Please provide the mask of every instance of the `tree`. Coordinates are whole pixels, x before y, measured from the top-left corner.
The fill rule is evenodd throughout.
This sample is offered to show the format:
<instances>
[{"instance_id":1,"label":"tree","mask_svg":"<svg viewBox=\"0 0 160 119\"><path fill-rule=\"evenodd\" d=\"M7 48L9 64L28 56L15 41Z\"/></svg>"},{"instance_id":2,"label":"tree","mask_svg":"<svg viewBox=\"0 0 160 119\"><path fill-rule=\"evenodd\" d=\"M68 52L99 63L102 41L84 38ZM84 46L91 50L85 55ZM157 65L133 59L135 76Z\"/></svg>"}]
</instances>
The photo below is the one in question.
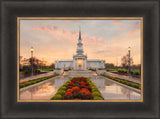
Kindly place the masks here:
<instances>
[{"instance_id":1,"label":"tree","mask_svg":"<svg viewBox=\"0 0 160 119\"><path fill-rule=\"evenodd\" d=\"M53 63L48 67L53 68L55 68L55 64Z\"/></svg>"},{"instance_id":2,"label":"tree","mask_svg":"<svg viewBox=\"0 0 160 119\"><path fill-rule=\"evenodd\" d=\"M114 68L114 64L112 63L106 63L105 66L105 68L110 68L110 69Z\"/></svg>"},{"instance_id":3,"label":"tree","mask_svg":"<svg viewBox=\"0 0 160 119\"><path fill-rule=\"evenodd\" d=\"M136 64L138 65L132 65L132 69L141 69L141 64Z\"/></svg>"},{"instance_id":4,"label":"tree","mask_svg":"<svg viewBox=\"0 0 160 119\"><path fill-rule=\"evenodd\" d=\"M33 65L34 69L38 69L38 68L40 65L40 60L34 57L33 58ZM29 62L31 66L32 64L32 58L29 58Z\"/></svg>"},{"instance_id":5,"label":"tree","mask_svg":"<svg viewBox=\"0 0 160 119\"><path fill-rule=\"evenodd\" d=\"M128 69L129 67L129 55L128 54L124 56L121 58L121 60L122 64L121 62L122 67ZM133 59L134 58L130 57L130 67L133 63Z\"/></svg>"}]
</instances>

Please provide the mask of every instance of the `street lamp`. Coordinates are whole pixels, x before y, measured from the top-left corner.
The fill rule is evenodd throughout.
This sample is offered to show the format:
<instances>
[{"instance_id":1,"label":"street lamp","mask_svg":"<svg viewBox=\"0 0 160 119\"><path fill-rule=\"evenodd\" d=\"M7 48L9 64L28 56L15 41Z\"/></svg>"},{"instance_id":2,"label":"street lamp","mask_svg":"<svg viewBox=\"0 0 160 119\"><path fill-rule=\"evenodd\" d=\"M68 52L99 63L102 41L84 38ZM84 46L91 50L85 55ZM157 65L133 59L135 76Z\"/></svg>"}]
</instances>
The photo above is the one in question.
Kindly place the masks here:
<instances>
[{"instance_id":1,"label":"street lamp","mask_svg":"<svg viewBox=\"0 0 160 119\"><path fill-rule=\"evenodd\" d=\"M130 61L130 57L131 47L128 47L129 57L129 76L131 76L131 72Z\"/></svg>"},{"instance_id":2,"label":"street lamp","mask_svg":"<svg viewBox=\"0 0 160 119\"><path fill-rule=\"evenodd\" d=\"M31 52L31 76L33 76L33 52L34 50L32 46L30 50Z\"/></svg>"}]
</instances>

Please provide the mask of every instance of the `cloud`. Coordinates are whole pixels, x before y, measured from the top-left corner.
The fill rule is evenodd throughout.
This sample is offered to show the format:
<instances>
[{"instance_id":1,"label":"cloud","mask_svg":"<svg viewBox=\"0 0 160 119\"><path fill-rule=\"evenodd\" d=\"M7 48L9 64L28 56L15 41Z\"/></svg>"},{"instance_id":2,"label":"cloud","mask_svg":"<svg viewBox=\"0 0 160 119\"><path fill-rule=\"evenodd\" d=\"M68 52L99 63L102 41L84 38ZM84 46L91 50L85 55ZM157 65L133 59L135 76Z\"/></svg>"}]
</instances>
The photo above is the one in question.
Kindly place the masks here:
<instances>
[{"instance_id":1,"label":"cloud","mask_svg":"<svg viewBox=\"0 0 160 119\"><path fill-rule=\"evenodd\" d=\"M100 28L102 27L102 24L98 24L97 27Z\"/></svg>"},{"instance_id":2,"label":"cloud","mask_svg":"<svg viewBox=\"0 0 160 119\"><path fill-rule=\"evenodd\" d=\"M72 22L70 20L66 20L64 21L70 24Z\"/></svg>"},{"instance_id":3,"label":"cloud","mask_svg":"<svg viewBox=\"0 0 160 119\"><path fill-rule=\"evenodd\" d=\"M46 26L39 27L38 24L34 24L36 25L31 28L34 30L39 30L43 32L46 32L47 29Z\"/></svg>"},{"instance_id":4,"label":"cloud","mask_svg":"<svg viewBox=\"0 0 160 119\"><path fill-rule=\"evenodd\" d=\"M116 25L122 24L122 21L120 20L111 20L111 24Z\"/></svg>"},{"instance_id":5,"label":"cloud","mask_svg":"<svg viewBox=\"0 0 160 119\"><path fill-rule=\"evenodd\" d=\"M104 27L105 30L108 30L108 27Z\"/></svg>"},{"instance_id":6,"label":"cloud","mask_svg":"<svg viewBox=\"0 0 160 119\"><path fill-rule=\"evenodd\" d=\"M76 23L80 23L80 21L79 20L75 20Z\"/></svg>"},{"instance_id":7,"label":"cloud","mask_svg":"<svg viewBox=\"0 0 160 119\"><path fill-rule=\"evenodd\" d=\"M104 41L102 39L104 38L101 37L89 36L82 42L85 44L93 46L97 46L106 47L106 43L105 45L102 41Z\"/></svg>"},{"instance_id":8,"label":"cloud","mask_svg":"<svg viewBox=\"0 0 160 119\"><path fill-rule=\"evenodd\" d=\"M50 25L38 26L37 24L33 27L31 28L34 30L38 30L42 32L44 32L52 34L54 38L60 41L64 42L64 39L71 41L71 42L75 42L72 37L72 33L63 29L60 29L56 26L48 26Z\"/></svg>"},{"instance_id":9,"label":"cloud","mask_svg":"<svg viewBox=\"0 0 160 119\"><path fill-rule=\"evenodd\" d=\"M55 30L58 30L58 27L57 26L53 26L54 31Z\"/></svg>"},{"instance_id":10,"label":"cloud","mask_svg":"<svg viewBox=\"0 0 160 119\"><path fill-rule=\"evenodd\" d=\"M95 24L96 22L97 21L94 21L90 22L90 24Z\"/></svg>"},{"instance_id":11,"label":"cloud","mask_svg":"<svg viewBox=\"0 0 160 119\"><path fill-rule=\"evenodd\" d=\"M97 39L99 40L97 41L102 41L103 38L101 37Z\"/></svg>"},{"instance_id":12,"label":"cloud","mask_svg":"<svg viewBox=\"0 0 160 119\"><path fill-rule=\"evenodd\" d=\"M59 37L58 35L54 35L53 37L60 41L64 43L65 42L63 38Z\"/></svg>"},{"instance_id":13,"label":"cloud","mask_svg":"<svg viewBox=\"0 0 160 119\"><path fill-rule=\"evenodd\" d=\"M77 42L78 37L79 33L80 32L73 32L62 29L60 29L56 26L52 26L48 25L39 26L38 24L34 24L36 25L32 27L31 26L32 30L37 30L43 32L49 33L52 34L55 39L64 43L66 39L67 40L68 40L73 43L76 42ZM103 38L101 37L90 36L90 35L82 33L81 35L82 37L82 42L89 45L93 46L97 45L96 46L106 47L106 44L103 43ZM100 24L99 24L100 26L102 25Z\"/></svg>"},{"instance_id":14,"label":"cloud","mask_svg":"<svg viewBox=\"0 0 160 119\"><path fill-rule=\"evenodd\" d=\"M140 23L138 22L135 23L131 25L130 23L131 27L132 25L130 32L129 30L128 35L133 35L137 33L140 33Z\"/></svg>"},{"instance_id":15,"label":"cloud","mask_svg":"<svg viewBox=\"0 0 160 119\"><path fill-rule=\"evenodd\" d=\"M80 20L63 20L69 24L72 22L79 23L80 23Z\"/></svg>"},{"instance_id":16,"label":"cloud","mask_svg":"<svg viewBox=\"0 0 160 119\"><path fill-rule=\"evenodd\" d=\"M25 25L21 25L25 28L29 27Z\"/></svg>"},{"instance_id":17,"label":"cloud","mask_svg":"<svg viewBox=\"0 0 160 119\"><path fill-rule=\"evenodd\" d=\"M126 28L122 27L116 27L120 30L124 30Z\"/></svg>"}]
</instances>

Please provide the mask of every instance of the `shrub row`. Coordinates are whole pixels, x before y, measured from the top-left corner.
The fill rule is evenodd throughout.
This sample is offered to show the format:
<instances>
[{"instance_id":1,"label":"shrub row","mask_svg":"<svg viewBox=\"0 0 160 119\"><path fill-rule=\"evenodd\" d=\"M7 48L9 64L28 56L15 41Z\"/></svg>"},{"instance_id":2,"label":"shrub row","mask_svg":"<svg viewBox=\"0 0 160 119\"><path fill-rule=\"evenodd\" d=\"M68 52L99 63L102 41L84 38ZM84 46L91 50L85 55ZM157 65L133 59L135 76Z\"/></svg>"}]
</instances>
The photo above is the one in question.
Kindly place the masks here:
<instances>
[{"instance_id":1,"label":"shrub row","mask_svg":"<svg viewBox=\"0 0 160 119\"><path fill-rule=\"evenodd\" d=\"M91 81L90 79L82 77L78 78L79 77L74 77L76 78L72 78L65 83L60 87L56 93L51 99L52 100L66 100L70 99L79 100L83 99L84 100L103 100L103 98L100 92L97 88Z\"/></svg>"},{"instance_id":2,"label":"shrub row","mask_svg":"<svg viewBox=\"0 0 160 119\"><path fill-rule=\"evenodd\" d=\"M135 75L140 75L141 74L139 69L134 69L130 71L132 72L131 73Z\"/></svg>"},{"instance_id":3,"label":"shrub row","mask_svg":"<svg viewBox=\"0 0 160 119\"><path fill-rule=\"evenodd\" d=\"M57 74L49 76L36 79L34 79L30 81L25 81L20 83L19 87L21 88L34 84L48 79L59 75Z\"/></svg>"},{"instance_id":4,"label":"shrub row","mask_svg":"<svg viewBox=\"0 0 160 119\"><path fill-rule=\"evenodd\" d=\"M141 74L139 69L132 69L131 72L131 74L138 75L140 75ZM118 68L118 72L121 73L128 73L128 70L126 69ZM117 71L117 69L106 69L106 71Z\"/></svg>"},{"instance_id":5,"label":"shrub row","mask_svg":"<svg viewBox=\"0 0 160 119\"><path fill-rule=\"evenodd\" d=\"M47 68L49 69L37 69L40 71L53 71L55 69L51 68Z\"/></svg>"},{"instance_id":6,"label":"shrub row","mask_svg":"<svg viewBox=\"0 0 160 119\"><path fill-rule=\"evenodd\" d=\"M117 69L105 69L108 71L117 71Z\"/></svg>"},{"instance_id":7,"label":"shrub row","mask_svg":"<svg viewBox=\"0 0 160 119\"><path fill-rule=\"evenodd\" d=\"M138 69L132 69L131 72L131 74L138 75L140 75L140 70ZM118 72L123 73L128 73L128 70L124 69L118 69Z\"/></svg>"},{"instance_id":8,"label":"shrub row","mask_svg":"<svg viewBox=\"0 0 160 119\"><path fill-rule=\"evenodd\" d=\"M121 79L114 77L102 74L100 75L103 76L116 81L129 86L139 89L141 89L141 85L130 81L127 81L123 79Z\"/></svg>"}]
</instances>

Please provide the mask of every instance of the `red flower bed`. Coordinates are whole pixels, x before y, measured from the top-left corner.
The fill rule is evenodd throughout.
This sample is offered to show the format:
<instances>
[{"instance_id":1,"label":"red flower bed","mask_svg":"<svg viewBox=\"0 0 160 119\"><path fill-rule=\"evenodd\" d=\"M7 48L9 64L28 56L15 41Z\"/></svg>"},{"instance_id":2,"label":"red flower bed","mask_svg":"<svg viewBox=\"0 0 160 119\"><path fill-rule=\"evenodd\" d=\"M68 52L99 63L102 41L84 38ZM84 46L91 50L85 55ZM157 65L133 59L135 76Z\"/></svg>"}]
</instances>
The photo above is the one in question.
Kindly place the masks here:
<instances>
[{"instance_id":1,"label":"red flower bed","mask_svg":"<svg viewBox=\"0 0 160 119\"><path fill-rule=\"evenodd\" d=\"M19 84L22 84L27 83L29 81L24 81Z\"/></svg>"},{"instance_id":2,"label":"red flower bed","mask_svg":"<svg viewBox=\"0 0 160 119\"><path fill-rule=\"evenodd\" d=\"M83 78L74 78L70 81L72 82L68 84L67 87L66 93L64 94L63 99L72 99L76 100L87 99L93 99L91 91L91 86L90 88L88 81L87 83L87 79L82 77Z\"/></svg>"}]
</instances>

